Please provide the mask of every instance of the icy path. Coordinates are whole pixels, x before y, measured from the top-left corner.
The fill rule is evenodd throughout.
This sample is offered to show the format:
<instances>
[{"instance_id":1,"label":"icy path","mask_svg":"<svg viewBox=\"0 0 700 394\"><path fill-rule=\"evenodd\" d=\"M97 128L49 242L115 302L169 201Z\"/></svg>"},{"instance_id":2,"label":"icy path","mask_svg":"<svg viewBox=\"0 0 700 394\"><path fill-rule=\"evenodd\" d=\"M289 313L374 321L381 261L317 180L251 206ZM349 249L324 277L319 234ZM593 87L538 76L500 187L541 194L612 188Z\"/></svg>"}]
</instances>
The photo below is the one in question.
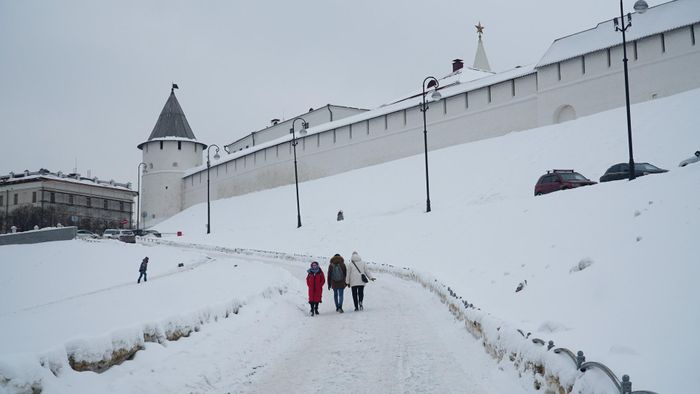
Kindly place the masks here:
<instances>
[{"instance_id":1,"label":"icy path","mask_svg":"<svg viewBox=\"0 0 700 394\"><path fill-rule=\"evenodd\" d=\"M187 339L169 343L167 347L151 344L135 358L100 375L82 374L67 387L55 388L59 391L127 392L216 393L316 393L334 391L368 393L372 392L393 393L437 392L446 393L525 393L515 371L502 371L493 359L486 355L481 346L456 322L438 299L416 284L385 275L366 288L364 312L353 312L351 293L346 291L344 314L334 312L331 292L325 291L319 316L310 317L305 303L304 271L300 267L275 263L299 277L299 292L256 302L243 308L237 317L207 326Z\"/></svg>"}]
</instances>

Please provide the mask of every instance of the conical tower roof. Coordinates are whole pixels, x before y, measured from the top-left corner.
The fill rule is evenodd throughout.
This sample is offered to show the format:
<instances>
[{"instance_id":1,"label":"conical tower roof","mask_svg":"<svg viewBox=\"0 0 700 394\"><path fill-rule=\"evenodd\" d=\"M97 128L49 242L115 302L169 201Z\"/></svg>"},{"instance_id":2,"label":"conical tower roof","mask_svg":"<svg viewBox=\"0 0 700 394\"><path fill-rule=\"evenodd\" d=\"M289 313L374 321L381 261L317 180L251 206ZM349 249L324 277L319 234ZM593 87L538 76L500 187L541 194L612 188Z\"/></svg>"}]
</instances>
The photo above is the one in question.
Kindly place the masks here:
<instances>
[{"instance_id":1,"label":"conical tower roof","mask_svg":"<svg viewBox=\"0 0 700 394\"><path fill-rule=\"evenodd\" d=\"M171 89L171 92L150 135L148 141L155 139L169 137L177 137L196 140L195 136L177 99L174 93L174 89Z\"/></svg>"},{"instance_id":2,"label":"conical tower roof","mask_svg":"<svg viewBox=\"0 0 700 394\"><path fill-rule=\"evenodd\" d=\"M476 69L486 71L491 71L489 63L483 44L482 37L484 26L483 27L479 21L479 24L475 26L477 30L478 38L478 45L474 61L473 68Z\"/></svg>"}]
</instances>

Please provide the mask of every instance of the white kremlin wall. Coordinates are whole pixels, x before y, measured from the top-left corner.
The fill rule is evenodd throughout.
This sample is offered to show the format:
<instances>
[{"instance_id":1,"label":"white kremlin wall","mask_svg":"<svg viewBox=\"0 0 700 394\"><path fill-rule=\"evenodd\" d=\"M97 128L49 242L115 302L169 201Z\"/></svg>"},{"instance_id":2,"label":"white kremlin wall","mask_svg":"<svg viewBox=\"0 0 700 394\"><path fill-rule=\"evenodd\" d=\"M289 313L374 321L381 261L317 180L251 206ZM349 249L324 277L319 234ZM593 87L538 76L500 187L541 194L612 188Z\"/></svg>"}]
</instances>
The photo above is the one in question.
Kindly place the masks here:
<instances>
[{"instance_id":1,"label":"white kremlin wall","mask_svg":"<svg viewBox=\"0 0 700 394\"><path fill-rule=\"evenodd\" d=\"M428 130L428 145L430 150L502 135L514 131L524 130L592 114L624 105L624 79L622 71L622 45L587 52L548 64L542 62L557 56L555 43L553 56L548 52L538 66L522 67L469 82L441 88L443 99L431 104L427 112ZM423 126L418 97L310 128L307 135L298 138L297 152L299 181L310 180L413 155L423 152ZM693 37L700 24L693 24L628 42L631 97L632 104L700 87L700 53ZM291 136L287 136L226 156L211 167L211 199L219 199L293 183L294 173ZM206 200L206 166L187 170L183 179L183 209ZM612 29L612 22L608 21L591 30L579 34L597 34L596 29ZM621 134L627 125L620 124ZM565 44L569 37L560 40Z\"/></svg>"}]
</instances>

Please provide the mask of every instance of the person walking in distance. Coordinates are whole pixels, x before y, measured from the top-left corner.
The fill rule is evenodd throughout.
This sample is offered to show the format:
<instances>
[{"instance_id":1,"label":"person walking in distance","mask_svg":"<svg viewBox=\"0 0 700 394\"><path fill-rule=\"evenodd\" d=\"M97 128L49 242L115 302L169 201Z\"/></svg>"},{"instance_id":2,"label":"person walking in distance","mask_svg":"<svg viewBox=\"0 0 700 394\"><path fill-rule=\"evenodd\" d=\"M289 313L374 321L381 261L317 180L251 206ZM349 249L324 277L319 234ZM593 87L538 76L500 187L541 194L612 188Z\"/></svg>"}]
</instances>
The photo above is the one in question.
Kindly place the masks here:
<instances>
[{"instance_id":1,"label":"person walking in distance","mask_svg":"<svg viewBox=\"0 0 700 394\"><path fill-rule=\"evenodd\" d=\"M138 277L137 283L140 283L141 279L142 277L146 283L147 279L147 267L149 259L148 257L145 257L141 263L139 270L140 274L139 279Z\"/></svg>"},{"instance_id":2,"label":"person walking in distance","mask_svg":"<svg viewBox=\"0 0 700 394\"><path fill-rule=\"evenodd\" d=\"M342 308L343 302L344 290L347 285L346 281L347 269L344 263L344 259L339 254L335 254L330 260L328 271L328 278L329 276L328 287L329 290L333 289L334 295L334 300L336 308L336 312L344 313Z\"/></svg>"},{"instance_id":3,"label":"person walking in distance","mask_svg":"<svg viewBox=\"0 0 700 394\"><path fill-rule=\"evenodd\" d=\"M320 268L318 262L313 261L310 267L307 271L308 274L306 280L308 288L309 303L311 308L310 312L311 316L317 315L319 314L318 307L322 300L322 290L325 283L325 277L323 272Z\"/></svg>"},{"instance_id":4,"label":"person walking in distance","mask_svg":"<svg viewBox=\"0 0 700 394\"><path fill-rule=\"evenodd\" d=\"M370 280L374 281L376 279L368 272L366 262L363 261L357 252L353 252L351 258L351 263L348 267L346 280L351 288L354 306L354 311L363 310L364 287Z\"/></svg>"}]
</instances>

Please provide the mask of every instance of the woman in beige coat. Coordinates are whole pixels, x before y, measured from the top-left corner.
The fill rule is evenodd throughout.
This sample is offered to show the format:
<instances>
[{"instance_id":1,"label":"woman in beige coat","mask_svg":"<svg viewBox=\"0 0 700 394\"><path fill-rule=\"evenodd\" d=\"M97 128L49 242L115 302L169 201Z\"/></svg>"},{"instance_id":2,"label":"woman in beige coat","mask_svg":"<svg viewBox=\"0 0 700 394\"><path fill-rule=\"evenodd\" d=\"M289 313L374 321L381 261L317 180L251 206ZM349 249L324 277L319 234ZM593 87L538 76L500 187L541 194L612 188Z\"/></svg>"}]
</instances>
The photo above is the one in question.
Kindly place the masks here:
<instances>
[{"instance_id":1,"label":"woman in beige coat","mask_svg":"<svg viewBox=\"0 0 700 394\"><path fill-rule=\"evenodd\" d=\"M352 252L351 263L347 265L347 270L346 281L351 288L355 311L363 310L364 288L365 284L370 281L374 281L375 279L367 269L367 265L361 258L357 252ZM363 281L363 273L364 275L367 282Z\"/></svg>"}]
</instances>

